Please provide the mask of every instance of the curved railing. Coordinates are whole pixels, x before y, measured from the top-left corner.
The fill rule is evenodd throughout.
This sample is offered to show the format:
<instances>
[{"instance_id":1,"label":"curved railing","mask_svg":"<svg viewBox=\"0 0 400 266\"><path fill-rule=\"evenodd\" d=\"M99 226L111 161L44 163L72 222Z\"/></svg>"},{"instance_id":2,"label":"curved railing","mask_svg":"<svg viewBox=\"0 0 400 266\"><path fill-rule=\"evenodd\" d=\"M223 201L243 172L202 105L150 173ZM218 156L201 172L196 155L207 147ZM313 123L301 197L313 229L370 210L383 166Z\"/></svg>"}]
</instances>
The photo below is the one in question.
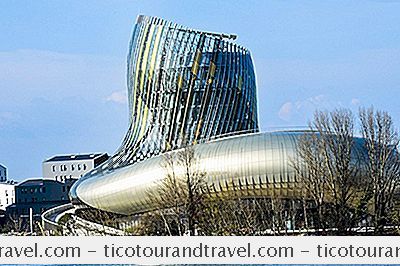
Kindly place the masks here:
<instances>
[{"instance_id":1,"label":"curved railing","mask_svg":"<svg viewBox=\"0 0 400 266\"><path fill-rule=\"evenodd\" d=\"M70 203L61 205L48 210L42 214L42 223L44 230L49 231L55 231L63 228L63 225L59 224L58 222L61 217L67 213L74 213L76 208ZM87 233L86 235L96 234L115 235L123 235L125 234L123 230L118 229L93 222L74 215L73 218L75 227L85 228Z\"/></svg>"},{"instance_id":2,"label":"curved railing","mask_svg":"<svg viewBox=\"0 0 400 266\"><path fill-rule=\"evenodd\" d=\"M74 206L70 203L62 205L61 205L48 210L43 213L41 217L42 219L42 224L44 229L47 230L55 230L60 228L61 226L62 225L58 224L58 220L67 212L74 210Z\"/></svg>"}]
</instances>

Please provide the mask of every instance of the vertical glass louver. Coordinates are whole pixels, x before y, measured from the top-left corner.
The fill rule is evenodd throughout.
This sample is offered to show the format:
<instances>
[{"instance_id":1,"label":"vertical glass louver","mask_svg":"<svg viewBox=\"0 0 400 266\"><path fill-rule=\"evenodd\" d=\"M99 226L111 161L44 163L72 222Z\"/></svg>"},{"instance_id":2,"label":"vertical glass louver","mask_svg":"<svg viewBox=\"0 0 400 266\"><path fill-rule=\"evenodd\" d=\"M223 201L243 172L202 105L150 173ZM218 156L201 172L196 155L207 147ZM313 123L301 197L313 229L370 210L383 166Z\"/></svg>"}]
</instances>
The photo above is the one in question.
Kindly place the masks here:
<instances>
[{"instance_id":1,"label":"vertical glass louver","mask_svg":"<svg viewBox=\"0 0 400 266\"><path fill-rule=\"evenodd\" d=\"M166 151L179 148L187 144L194 144L228 135L234 135L258 131L256 89L255 73L249 51L233 42L230 35L193 30L155 17L138 16L129 47L127 66L127 80L130 122L129 128L119 149L100 169L95 169L92 174L125 166L151 157Z\"/></svg>"}]
</instances>

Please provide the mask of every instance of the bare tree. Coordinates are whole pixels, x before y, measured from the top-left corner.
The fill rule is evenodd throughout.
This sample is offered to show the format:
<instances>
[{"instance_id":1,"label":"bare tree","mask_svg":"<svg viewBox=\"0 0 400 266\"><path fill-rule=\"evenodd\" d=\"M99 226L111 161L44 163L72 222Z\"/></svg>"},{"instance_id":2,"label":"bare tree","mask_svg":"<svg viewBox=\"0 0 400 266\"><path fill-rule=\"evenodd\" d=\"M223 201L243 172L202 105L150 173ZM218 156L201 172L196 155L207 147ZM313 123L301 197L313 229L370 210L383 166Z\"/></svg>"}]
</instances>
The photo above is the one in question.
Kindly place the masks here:
<instances>
[{"instance_id":1,"label":"bare tree","mask_svg":"<svg viewBox=\"0 0 400 266\"><path fill-rule=\"evenodd\" d=\"M238 191L233 184L229 185L230 189L221 194L216 192L206 181L206 173L199 170L196 157L192 147L188 147L176 153L170 153L164 156L163 166L167 173L157 190L149 191L149 196L156 208L152 211L142 215L141 221L134 233L141 235L182 235L188 233L192 235L256 235L271 234L271 227L275 226L279 235L279 228L283 228L285 222L284 205L280 199L273 199L258 195L247 195L245 191Z\"/></svg>"},{"instance_id":2,"label":"bare tree","mask_svg":"<svg viewBox=\"0 0 400 266\"><path fill-rule=\"evenodd\" d=\"M372 200L373 202L374 225L376 233L382 233L386 224L389 220L393 205L393 200L395 192L398 188L400 183L400 160L397 149L399 142L398 132L394 129L393 120L387 112L375 111L372 107L367 109L361 107L359 114L361 125L361 131L365 141L365 145L368 155L367 171L372 184L371 189Z\"/></svg>"},{"instance_id":3,"label":"bare tree","mask_svg":"<svg viewBox=\"0 0 400 266\"><path fill-rule=\"evenodd\" d=\"M77 209L75 213L75 215L85 220L105 226L114 227L114 228L118 228L118 220L124 217L125 217L125 215L113 213L105 211L98 209L91 208L87 208L85 209Z\"/></svg>"},{"instance_id":4,"label":"bare tree","mask_svg":"<svg viewBox=\"0 0 400 266\"><path fill-rule=\"evenodd\" d=\"M326 223L324 212L324 208L326 204L327 188L327 179L324 167L324 159L319 140L318 135L314 133L305 133L300 139L296 148L297 158L291 158L291 164L294 168L302 186L303 205L309 197L313 200L317 213L317 217L315 227L325 229ZM307 219L307 215L306 212L303 216ZM305 208L304 212L308 211Z\"/></svg>"},{"instance_id":5,"label":"bare tree","mask_svg":"<svg viewBox=\"0 0 400 266\"><path fill-rule=\"evenodd\" d=\"M140 234L149 234L182 235L186 234L197 235L197 230L203 226L200 222L200 218L204 209L209 196L205 174L198 169L198 162L193 147L187 146L182 150L164 155L163 167L167 172L167 174L156 191L149 191L149 197L155 206L155 210L143 216L141 230Z\"/></svg>"},{"instance_id":6,"label":"bare tree","mask_svg":"<svg viewBox=\"0 0 400 266\"><path fill-rule=\"evenodd\" d=\"M28 230L26 221L22 218L17 216L15 217L12 216L8 214L5 214L4 217L4 225L3 223L0 227L0 231L1 233L16 232L27 232L27 230Z\"/></svg>"},{"instance_id":7,"label":"bare tree","mask_svg":"<svg viewBox=\"0 0 400 266\"><path fill-rule=\"evenodd\" d=\"M339 234L343 234L356 224L357 218L355 210L358 209L360 203L365 194L365 187L360 176L360 158L359 153L354 141L354 119L352 114L349 110L343 109L338 109L331 112L324 112L318 111L314 114L314 118L309 126L311 131L299 141L298 154L300 161L295 168L302 181L303 187L307 190L317 206L318 212L318 219L319 226L325 227L328 219L331 223L331 225L337 228ZM327 208L326 212L322 211Z\"/></svg>"},{"instance_id":8,"label":"bare tree","mask_svg":"<svg viewBox=\"0 0 400 266\"><path fill-rule=\"evenodd\" d=\"M208 197L207 190L207 184L205 178L206 176L204 172L199 171L198 167L198 163L192 146L188 146L190 147L185 147L183 151L177 153L178 157L178 163L183 167L184 173L184 184L181 186L182 190L184 213L187 220L188 228L191 235L195 235L196 225L197 225L207 197Z\"/></svg>"},{"instance_id":9,"label":"bare tree","mask_svg":"<svg viewBox=\"0 0 400 266\"><path fill-rule=\"evenodd\" d=\"M272 205L272 200L273 199L262 196L243 198L227 198L215 197L209 202L207 207L201 217L201 224L208 224L208 226L202 228L201 235L227 235L269 235L273 232L272 228L274 224L273 217L275 213L273 212ZM282 214L279 212L281 209L275 210L277 218ZM280 227L279 219L275 219L276 227ZM278 205L279 200L274 204Z\"/></svg>"}]
</instances>

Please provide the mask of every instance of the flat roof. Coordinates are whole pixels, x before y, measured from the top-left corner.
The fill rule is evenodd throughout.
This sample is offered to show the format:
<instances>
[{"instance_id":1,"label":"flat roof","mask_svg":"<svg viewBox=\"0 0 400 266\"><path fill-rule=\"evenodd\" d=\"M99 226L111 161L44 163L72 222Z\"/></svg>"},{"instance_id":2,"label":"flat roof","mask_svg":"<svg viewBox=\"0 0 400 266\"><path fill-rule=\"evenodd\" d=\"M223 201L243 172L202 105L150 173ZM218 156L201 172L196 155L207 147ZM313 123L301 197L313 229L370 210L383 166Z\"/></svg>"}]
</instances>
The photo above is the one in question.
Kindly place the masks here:
<instances>
[{"instance_id":1,"label":"flat roof","mask_svg":"<svg viewBox=\"0 0 400 266\"><path fill-rule=\"evenodd\" d=\"M0 185L16 185L19 183L17 181L13 180L8 180L6 181L0 182Z\"/></svg>"},{"instance_id":2,"label":"flat roof","mask_svg":"<svg viewBox=\"0 0 400 266\"><path fill-rule=\"evenodd\" d=\"M44 161L45 162L49 162L68 161L86 160L95 159L107 153L89 153L87 154L79 154L61 155L57 155L50 158Z\"/></svg>"},{"instance_id":3,"label":"flat roof","mask_svg":"<svg viewBox=\"0 0 400 266\"><path fill-rule=\"evenodd\" d=\"M24 181L17 185L20 187L25 186L41 186L45 184L46 183L59 183L59 182L52 179L34 178L30 179L28 179Z\"/></svg>"}]
</instances>

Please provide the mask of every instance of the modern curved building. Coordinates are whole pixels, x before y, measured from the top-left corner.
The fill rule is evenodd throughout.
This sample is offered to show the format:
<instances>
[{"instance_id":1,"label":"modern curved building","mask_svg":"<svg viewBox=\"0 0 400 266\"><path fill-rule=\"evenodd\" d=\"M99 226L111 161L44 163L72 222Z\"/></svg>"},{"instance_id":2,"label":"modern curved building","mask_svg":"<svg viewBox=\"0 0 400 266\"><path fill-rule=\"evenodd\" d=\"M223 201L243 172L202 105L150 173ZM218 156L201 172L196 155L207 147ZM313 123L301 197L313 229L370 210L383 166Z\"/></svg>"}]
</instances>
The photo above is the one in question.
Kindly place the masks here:
<instances>
[{"instance_id":1,"label":"modern curved building","mask_svg":"<svg viewBox=\"0 0 400 266\"><path fill-rule=\"evenodd\" d=\"M256 89L255 73L249 51L231 41L232 36L205 32L193 30L158 18L139 16L136 23L129 49L127 69L127 80L129 104L130 123L128 131L121 146L114 156L103 166L103 170L120 168L168 151L176 149L188 143L199 143L207 141L217 136L237 132L258 132Z\"/></svg>"},{"instance_id":2,"label":"modern curved building","mask_svg":"<svg viewBox=\"0 0 400 266\"><path fill-rule=\"evenodd\" d=\"M296 142L302 133L296 132L259 133L255 73L249 50L233 42L235 35L209 32L190 29L155 17L138 16L129 48L127 82L128 88L130 123L125 138L114 156L76 182L70 193L73 204L81 204L116 213L129 214L141 213L153 209L148 192L154 190L167 175L162 163L165 153L173 153L187 145L192 145L199 162L199 169L207 174L207 179L214 193L235 192L230 194L243 197L262 194L288 197L298 194L298 188L294 172L289 161L294 155Z\"/></svg>"}]
</instances>

